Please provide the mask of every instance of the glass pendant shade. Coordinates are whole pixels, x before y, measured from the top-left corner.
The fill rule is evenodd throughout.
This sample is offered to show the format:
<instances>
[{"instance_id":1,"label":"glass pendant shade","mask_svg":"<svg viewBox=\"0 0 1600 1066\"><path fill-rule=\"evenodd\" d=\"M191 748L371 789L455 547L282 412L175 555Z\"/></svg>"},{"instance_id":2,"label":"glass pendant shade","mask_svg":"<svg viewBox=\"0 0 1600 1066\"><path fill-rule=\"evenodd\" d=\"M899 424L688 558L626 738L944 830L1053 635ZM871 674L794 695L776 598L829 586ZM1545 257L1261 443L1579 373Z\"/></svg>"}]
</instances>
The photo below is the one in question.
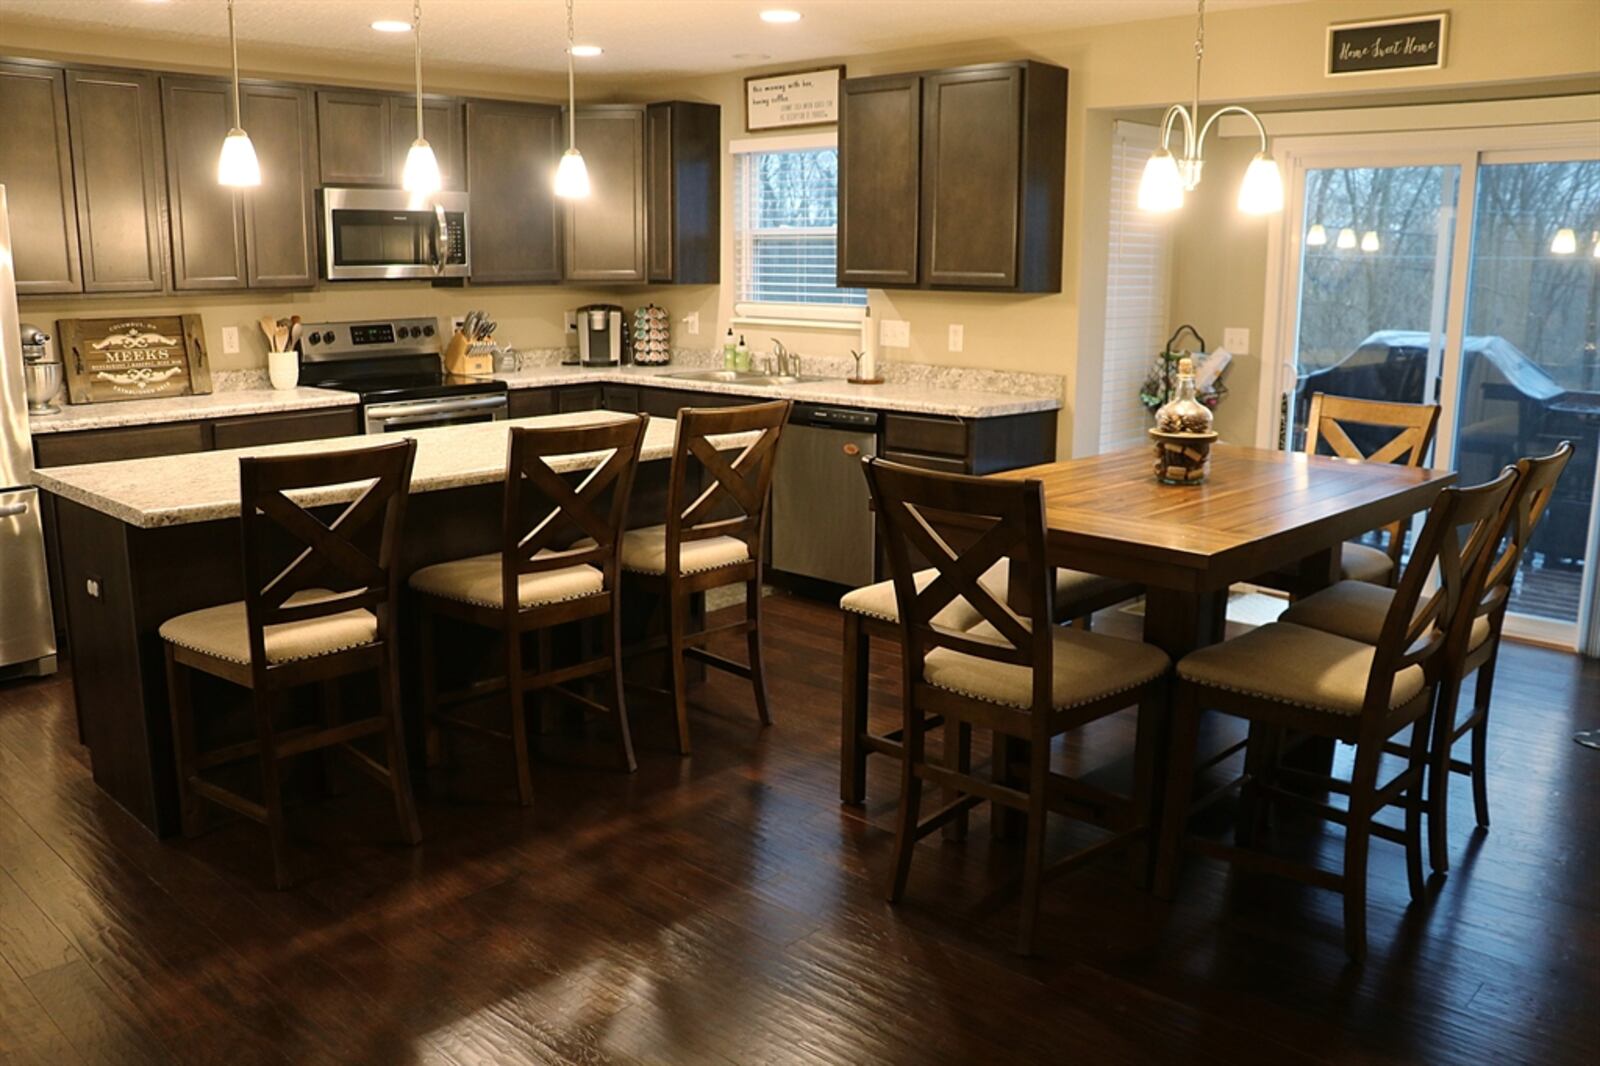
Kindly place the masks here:
<instances>
[{"instance_id":1,"label":"glass pendant shade","mask_svg":"<svg viewBox=\"0 0 1600 1066\"><path fill-rule=\"evenodd\" d=\"M230 130L225 138L219 157L218 168L218 181L220 185L238 187L255 187L261 185L261 171L253 145L247 133L241 128L235 127Z\"/></svg>"},{"instance_id":2,"label":"glass pendant shade","mask_svg":"<svg viewBox=\"0 0 1600 1066\"><path fill-rule=\"evenodd\" d=\"M402 186L406 192L427 195L439 191L442 186L441 173L435 154L427 140L419 137L412 144L406 157L402 177Z\"/></svg>"},{"instance_id":3,"label":"glass pendant shade","mask_svg":"<svg viewBox=\"0 0 1600 1066\"><path fill-rule=\"evenodd\" d=\"M1564 227L1558 230L1551 243L1550 249L1553 254L1562 255L1570 255L1576 252L1577 245L1575 231Z\"/></svg>"},{"instance_id":4,"label":"glass pendant shade","mask_svg":"<svg viewBox=\"0 0 1600 1066\"><path fill-rule=\"evenodd\" d=\"M1282 210L1284 201L1283 184L1276 162L1262 153L1257 153L1249 165L1239 191L1237 204L1240 211L1247 214L1256 215L1274 213Z\"/></svg>"},{"instance_id":5,"label":"glass pendant shade","mask_svg":"<svg viewBox=\"0 0 1600 1066\"><path fill-rule=\"evenodd\" d=\"M1176 210L1182 206L1184 198L1183 182L1176 161L1170 151L1162 150L1152 155L1146 163L1138 190L1137 203L1141 210L1153 212L1168 212Z\"/></svg>"},{"instance_id":6,"label":"glass pendant shade","mask_svg":"<svg viewBox=\"0 0 1600 1066\"><path fill-rule=\"evenodd\" d=\"M1345 250L1352 249L1357 246L1357 238L1353 228L1345 227L1340 230L1336 240L1336 248Z\"/></svg>"},{"instance_id":7,"label":"glass pendant shade","mask_svg":"<svg viewBox=\"0 0 1600 1066\"><path fill-rule=\"evenodd\" d=\"M569 148L561 158L555 178L555 195L564 198L585 198L590 195L591 187L587 168L581 153L576 148Z\"/></svg>"},{"instance_id":8,"label":"glass pendant shade","mask_svg":"<svg viewBox=\"0 0 1600 1066\"><path fill-rule=\"evenodd\" d=\"M1600 259L1600 234L1597 234L1595 238L1595 242L1592 254L1593 258Z\"/></svg>"},{"instance_id":9,"label":"glass pendant shade","mask_svg":"<svg viewBox=\"0 0 1600 1066\"><path fill-rule=\"evenodd\" d=\"M1326 245L1328 238L1326 230L1324 226L1320 224L1314 224L1309 228L1304 242L1309 246L1322 246Z\"/></svg>"},{"instance_id":10,"label":"glass pendant shade","mask_svg":"<svg viewBox=\"0 0 1600 1066\"><path fill-rule=\"evenodd\" d=\"M1361 238L1360 247L1363 252L1371 253L1379 251L1380 247L1380 242L1376 231L1366 231Z\"/></svg>"}]
</instances>

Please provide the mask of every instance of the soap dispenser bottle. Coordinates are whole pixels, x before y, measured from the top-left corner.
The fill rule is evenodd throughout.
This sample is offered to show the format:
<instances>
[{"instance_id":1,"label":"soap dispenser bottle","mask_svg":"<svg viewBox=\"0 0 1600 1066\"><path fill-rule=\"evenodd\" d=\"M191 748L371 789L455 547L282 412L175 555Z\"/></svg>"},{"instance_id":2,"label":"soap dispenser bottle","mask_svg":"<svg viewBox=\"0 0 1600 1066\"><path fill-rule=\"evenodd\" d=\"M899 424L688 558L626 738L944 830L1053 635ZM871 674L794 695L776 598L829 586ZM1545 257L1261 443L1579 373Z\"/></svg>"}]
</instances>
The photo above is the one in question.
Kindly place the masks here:
<instances>
[{"instance_id":1,"label":"soap dispenser bottle","mask_svg":"<svg viewBox=\"0 0 1600 1066\"><path fill-rule=\"evenodd\" d=\"M737 346L731 326L727 331L723 348L723 367L727 370L734 370L736 365L736 352Z\"/></svg>"}]
</instances>

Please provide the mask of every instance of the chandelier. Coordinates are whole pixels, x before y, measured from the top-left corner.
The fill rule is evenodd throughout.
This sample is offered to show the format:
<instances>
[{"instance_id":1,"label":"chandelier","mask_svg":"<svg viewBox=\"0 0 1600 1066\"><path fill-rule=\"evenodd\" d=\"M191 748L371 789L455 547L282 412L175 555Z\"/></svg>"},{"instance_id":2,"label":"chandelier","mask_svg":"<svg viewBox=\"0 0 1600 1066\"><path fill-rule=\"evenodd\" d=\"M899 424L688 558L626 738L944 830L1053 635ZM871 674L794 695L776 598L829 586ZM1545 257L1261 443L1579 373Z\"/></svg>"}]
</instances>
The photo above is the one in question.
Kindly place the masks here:
<instances>
[{"instance_id":1,"label":"chandelier","mask_svg":"<svg viewBox=\"0 0 1600 1066\"><path fill-rule=\"evenodd\" d=\"M1277 165L1267 154L1267 136L1262 122L1251 110L1239 105L1224 106L1212 114L1198 130L1200 83L1204 46L1205 0L1198 0L1195 52L1195 87L1192 108L1177 103L1167 110L1161 126L1161 149L1147 160L1138 191L1138 206L1143 210L1161 213L1173 211L1182 206L1185 192L1194 190L1201 180L1205 138L1218 118L1229 113L1243 114L1255 124L1260 140L1260 148L1248 166L1238 194L1237 207L1246 214L1259 215L1281 211L1283 204L1283 185ZM1175 156L1168 146L1174 127L1180 118L1184 127L1183 150L1181 157Z\"/></svg>"}]
</instances>

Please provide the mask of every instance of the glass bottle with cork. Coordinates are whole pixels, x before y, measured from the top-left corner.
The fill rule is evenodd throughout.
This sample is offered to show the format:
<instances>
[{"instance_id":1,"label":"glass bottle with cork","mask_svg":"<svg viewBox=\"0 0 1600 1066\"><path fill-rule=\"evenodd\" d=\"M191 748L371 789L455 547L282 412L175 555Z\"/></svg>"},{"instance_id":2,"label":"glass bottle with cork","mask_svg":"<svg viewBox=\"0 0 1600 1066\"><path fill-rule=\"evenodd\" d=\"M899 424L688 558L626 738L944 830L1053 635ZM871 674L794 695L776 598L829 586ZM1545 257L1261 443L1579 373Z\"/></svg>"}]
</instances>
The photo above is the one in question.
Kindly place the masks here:
<instances>
[{"instance_id":1,"label":"glass bottle with cork","mask_svg":"<svg viewBox=\"0 0 1600 1066\"><path fill-rule=\"evenodd\" d=\"M1156 411L1156 425L1148 431L1155 443L1154 472L1158 480L1168 484L1199 485L1208 476L1211 447L1218 435L1213 428L1213 412L1197 399L1193 359L1186 357L1179 361L1176 388L1172 399Z\"/></svg>"}]
</instances>

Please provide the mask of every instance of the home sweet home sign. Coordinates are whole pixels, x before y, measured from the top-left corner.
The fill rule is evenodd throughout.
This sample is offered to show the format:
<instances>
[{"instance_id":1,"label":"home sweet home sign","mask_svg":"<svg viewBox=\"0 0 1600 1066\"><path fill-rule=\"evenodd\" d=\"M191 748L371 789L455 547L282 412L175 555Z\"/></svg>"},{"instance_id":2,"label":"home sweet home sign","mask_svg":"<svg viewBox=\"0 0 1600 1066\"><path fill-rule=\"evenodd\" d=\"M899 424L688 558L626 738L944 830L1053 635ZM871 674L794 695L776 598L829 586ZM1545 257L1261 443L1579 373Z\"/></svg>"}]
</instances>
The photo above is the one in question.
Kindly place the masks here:
<instances>
[{"instance_id":1,"label":"home sweet home sign","mask_svg":"<svg viewBox=\"0 0 1600 1066\"><path fill-rule=\"evenodd\" d=\"M1444 67L1448 14L1438 13L1385 20L1334 24L1328 27L1327 76L1337 76L1411 70L1439 69Z\"/></svg>"}]
</instances>

